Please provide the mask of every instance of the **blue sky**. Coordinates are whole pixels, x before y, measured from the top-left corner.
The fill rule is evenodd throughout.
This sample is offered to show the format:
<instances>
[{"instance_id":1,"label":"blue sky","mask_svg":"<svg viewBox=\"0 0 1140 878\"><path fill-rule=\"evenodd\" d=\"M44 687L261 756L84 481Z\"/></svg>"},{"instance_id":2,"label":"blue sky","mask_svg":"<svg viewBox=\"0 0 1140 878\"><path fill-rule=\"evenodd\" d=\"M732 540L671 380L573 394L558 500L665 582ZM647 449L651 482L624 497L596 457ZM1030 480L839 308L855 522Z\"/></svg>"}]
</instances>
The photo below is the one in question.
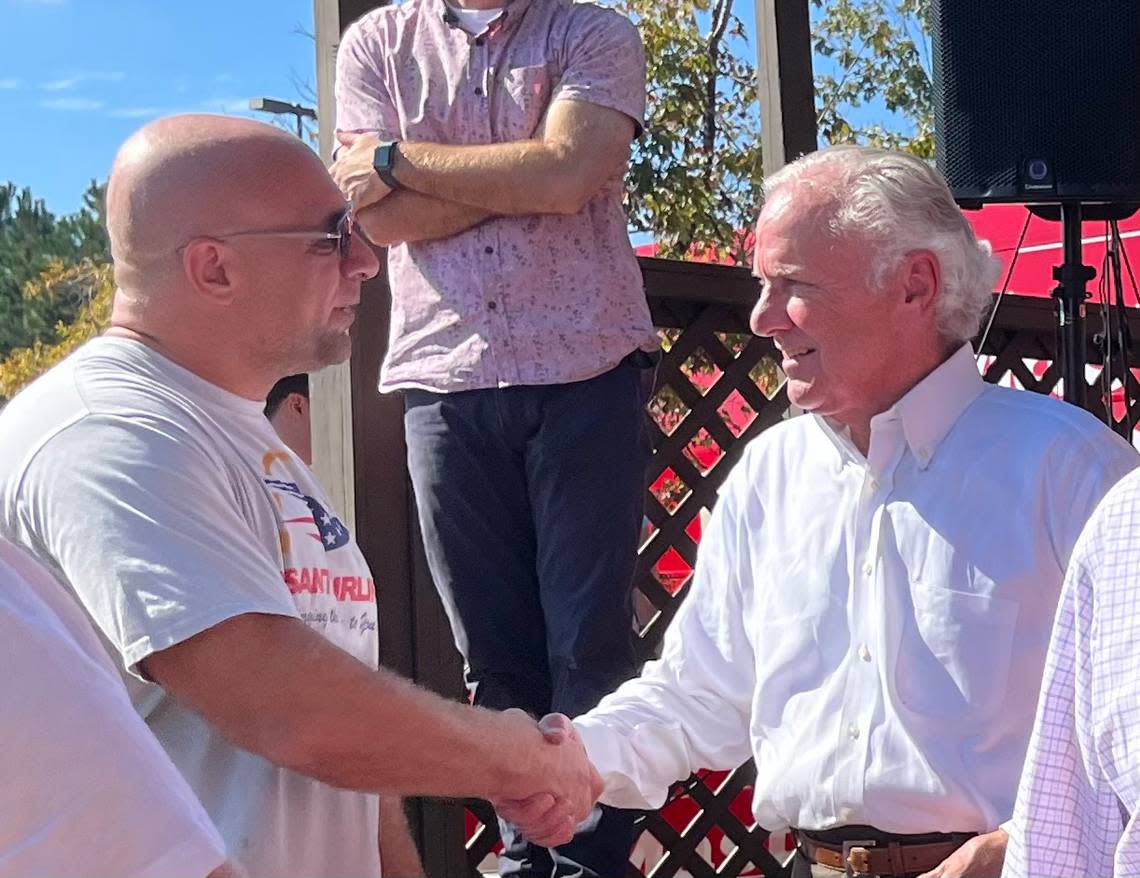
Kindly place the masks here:
<instances>
[{"instance_id":1,"label":"blue sky","mask_svg":"<svg viewBox=\"0 0 1140 878\"><path fill-rule=\"evenodd\" d=\"M313 40L298 31L312 31L312 0L199 0L177 3L166 0L0 0L0 126L0 179L28 186L56 213L75 211L91 178L104 179L119 143L148 119L178 111L234 112L256 116L245 109L249 98L262 95L299 103L303 97L296 82L315 85Z\"/></svg>"}]
</instances>

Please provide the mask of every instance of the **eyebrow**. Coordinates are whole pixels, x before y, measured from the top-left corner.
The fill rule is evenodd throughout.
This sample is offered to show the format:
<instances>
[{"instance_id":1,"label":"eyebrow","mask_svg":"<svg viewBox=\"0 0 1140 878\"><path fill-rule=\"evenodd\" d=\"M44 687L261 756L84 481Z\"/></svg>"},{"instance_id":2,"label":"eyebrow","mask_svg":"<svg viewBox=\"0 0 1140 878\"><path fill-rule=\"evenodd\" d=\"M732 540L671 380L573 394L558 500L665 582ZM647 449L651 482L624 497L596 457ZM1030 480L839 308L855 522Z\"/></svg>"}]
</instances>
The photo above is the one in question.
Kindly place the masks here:
<instances>
[{"instance_id":1,"label":"eyebrow","mask_svg":"<svg viewBox=\"0 0 1140 878\"><path fill-rule=\"evenodd\" d=\"M783 263L773 266L773 270L765 275L758 274L754 269L751 275L756 279L762 281L773 279L786 278L802 273L806 270L805 266L788 263Z\"/></svg>"},{"instance_id":2,"label":"eyebrow","mask_svg":"<svg viewBox=\"0 0 1140 878\"><path fill-rule=\"evenodd\" d=\"M346 208L342 207L327 216L324 222L324 225L328 231L335 231L337 224L345 212Z\"/></svg>"}]
</instances>

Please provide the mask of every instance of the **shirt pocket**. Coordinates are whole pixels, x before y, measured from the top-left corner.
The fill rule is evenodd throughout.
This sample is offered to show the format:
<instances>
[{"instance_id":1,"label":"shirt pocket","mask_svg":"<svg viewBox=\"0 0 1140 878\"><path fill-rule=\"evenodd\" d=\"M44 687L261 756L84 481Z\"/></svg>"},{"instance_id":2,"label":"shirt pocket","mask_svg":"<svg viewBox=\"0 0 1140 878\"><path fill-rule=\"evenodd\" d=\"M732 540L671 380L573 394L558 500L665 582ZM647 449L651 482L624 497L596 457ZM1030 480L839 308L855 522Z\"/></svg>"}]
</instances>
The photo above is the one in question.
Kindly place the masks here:
<instances>
[{"instance_id":1,"label":"shirt pocket","mask_svg":"<svg viewBox=\"0 0 1140 878\"><path fill-rule=\"evenodd\" d=\"M506 140L533 138L541 128L548 107L553 85L552 72L547 64L507 67L501 76L501 88L498 95L499 104L496 114L501 137Z\"/></svg>"},{"instance_id":2,"label":"shirt pocket","mask_svg":"<svg viewBox=\"0 0 1140 878\"><path fill-rule=\"evenodd\" d=\"M1018 603L991 594L971 593L917 583L911 589L914 615L913 623L905 626L895 674L897 694L902 705L913 713L931 718L961 721L980 720L990 717L1001 707L1007 691L1013 637L1018 614Z\"/></svg>"}]
</instances>

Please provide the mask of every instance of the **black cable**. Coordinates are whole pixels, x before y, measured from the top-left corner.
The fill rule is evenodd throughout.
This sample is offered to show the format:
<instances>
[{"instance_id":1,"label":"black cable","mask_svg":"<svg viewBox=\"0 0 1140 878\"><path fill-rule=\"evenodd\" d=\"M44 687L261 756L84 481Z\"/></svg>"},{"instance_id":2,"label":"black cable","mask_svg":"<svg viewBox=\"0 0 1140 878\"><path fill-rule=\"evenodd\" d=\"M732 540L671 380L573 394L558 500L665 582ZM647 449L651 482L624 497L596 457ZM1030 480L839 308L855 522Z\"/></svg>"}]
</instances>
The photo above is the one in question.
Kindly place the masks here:
<instances>
[{"instance_id":1,"label":"black cable","mask_svg":"<svg viewBox=\"0 0 1140 878\"><path fill-rule=\"evenodd\" d=\"M1105 408L1105 422L1110 428L1114 428L1114 417L1112 409L1113 338L1112 315L1109 293L1109 285L1114 269L1119 270L1119 258L1115 251L1114 242L1111 236L1111 222L1105 221L1105 250L1102 262L1098 287L1098 294L1101 306L1102 330L1101 344L1102 364L1100 379L1102 404Z\"/></svg>"},{"instance_id":2,"label":"black cable","mask_svg":"<svg viewBox=\"0 0 1140 878\"><path fill-rule=\"evenodd\" d=\"M1119 223L1113 219L1111 226L1115 264L1114 283L1115 303L1109 305L1114 311L1117 324L1118 355L1120 364L1120 377L1124 394L1125 410L1124 424L1128 433L1121 433L1131 444L1135 425L1132 409L1132 404L1136 397L1133 391L1136 387L1136 381L1131 369L1131 359L1132 341L1123 291L1123 278L1120 264L1122 256L1133 286L1134 298L1137 294L1136 285L1125 245L1119 230Z\"/></svg>"}]
</instances>

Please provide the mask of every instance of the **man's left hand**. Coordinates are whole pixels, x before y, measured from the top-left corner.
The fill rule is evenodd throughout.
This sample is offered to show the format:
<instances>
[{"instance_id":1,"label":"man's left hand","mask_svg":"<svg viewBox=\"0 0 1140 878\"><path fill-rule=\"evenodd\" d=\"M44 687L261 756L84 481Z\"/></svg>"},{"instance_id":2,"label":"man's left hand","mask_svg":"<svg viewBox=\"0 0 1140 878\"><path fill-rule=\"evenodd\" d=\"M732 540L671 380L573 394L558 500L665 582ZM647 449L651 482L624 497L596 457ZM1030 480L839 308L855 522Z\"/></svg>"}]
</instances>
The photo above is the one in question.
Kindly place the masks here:
<instances>
[{"instance_id":1,"label":"man's left hand","mask_svg":"<svg viewBox=\"0 0 1140 878\"><path fill-rule=\"evenodd\" d=\"M934 869L918 877L920 878L997 878L1001 875L1008 836L1002 828L995 831L974 837L961 846Z\"/></svg>"},{"instance_id":2,"label":"man's left hand","mask_svg":"<svg viewBox=\"0 0 1140 878\"><path fill-rule=\"evenodd\" d=\"M374 152L381 142L375 135L343 132L336 135L343 148L330 169L330 173L345 197L358 212L382 200L392 191L380 178L373 165Z\"/></svg>"}]
</instances>

